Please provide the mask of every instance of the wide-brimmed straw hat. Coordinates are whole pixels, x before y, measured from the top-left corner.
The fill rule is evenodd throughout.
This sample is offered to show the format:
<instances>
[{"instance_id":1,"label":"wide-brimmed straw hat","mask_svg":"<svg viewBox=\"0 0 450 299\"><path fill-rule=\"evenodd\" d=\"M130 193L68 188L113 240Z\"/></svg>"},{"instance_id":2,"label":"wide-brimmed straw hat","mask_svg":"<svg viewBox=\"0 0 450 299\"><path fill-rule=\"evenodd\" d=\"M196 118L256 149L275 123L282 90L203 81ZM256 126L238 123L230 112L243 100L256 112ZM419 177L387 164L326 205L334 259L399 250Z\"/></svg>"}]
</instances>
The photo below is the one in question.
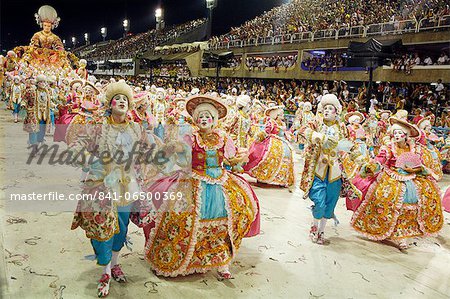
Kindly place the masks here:
<instances>
[{"instance_id":1,"label":"wide-brimmed straw hat","mask_svg":"<svg viewBox=\"0 0 450 299\"><path fill-rule=\"evenodd\" d=\"M189 98L186 103L186 111L193 117L194 112L197 107L201 104L205 104L206 103L211 105L217 110L219 120L227 116L228 110L226 105L222 103L219 99L208 95L194 95Z\"/></svg>"}]
</instances>

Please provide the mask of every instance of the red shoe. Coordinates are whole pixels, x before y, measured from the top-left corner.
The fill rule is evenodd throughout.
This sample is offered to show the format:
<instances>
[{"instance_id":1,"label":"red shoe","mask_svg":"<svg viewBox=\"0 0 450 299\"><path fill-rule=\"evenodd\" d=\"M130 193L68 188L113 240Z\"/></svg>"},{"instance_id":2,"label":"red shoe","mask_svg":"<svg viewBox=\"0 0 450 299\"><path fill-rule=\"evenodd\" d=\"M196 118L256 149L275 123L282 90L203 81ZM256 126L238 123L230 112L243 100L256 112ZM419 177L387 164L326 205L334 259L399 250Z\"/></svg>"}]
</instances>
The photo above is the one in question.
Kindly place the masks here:
<instances>
[{"instance_id":1,"label":"red shoe","mask_svg":"<svg viewBox=\"0 0 450 299\"><path fill-rule=\"evenodd\" d=\"M324 237L324 232L319 232L318 235L317 240L317 244L321 245L325 245L329 243Z\"/></svg>"},{"instance_id":2,"label":"red shoe","mask_svg":"<svg viewBox=\"0 0 450 299\"><path fill-rule=\"evenodd\" d=\"M116 282L123 283L127 282L127 281L126 277L121 268L119 264L118 264L114 266L113 266L111 270L112 277Z\"/></svg>"},{"instance_id":3,"label":"red shoe","mask_svg":"<svg viewBox=\"0 0 450 299\"><path fill-rule=\"evenodd\" d=\"M233 278L233 277L230 271L228 270L224 270L226 271L218 271L219 279L222 280L228 280Z\"/></svg>"},{"instance_id":4,"label":"red shoe","mask_svg":"<svg viewBox=\"0 0 450 299\"><path fill-rule=\"evenodd\" d=\"M100 299L109 295L110 283L111 279L110 275L105 273L105 274L102 275L100 280L99 281L97 289L98 293L97 294Z\"/></svg>"},{"instance_id":5,"label":"red shoe","mask_svg":"<svg viewBox=\"0 0 450 299\"><path fill-rule=\"evenodd\" d=\"M409 247L409 246L405 240L401 240L403 241L398 242L398 247L400 251L406 251Z\"/></svg>"},{"instance_id":6,"label":"red shoe","mask_svg":"<svg viewBox=\"0 0 450 299\"><path fill-rule=\"evenodd\" d=\"M312 225L310 231L309 236L311 240L313 243L317 243L318 237L318 227L314 225Z\"/></svg>"}]
</instances>

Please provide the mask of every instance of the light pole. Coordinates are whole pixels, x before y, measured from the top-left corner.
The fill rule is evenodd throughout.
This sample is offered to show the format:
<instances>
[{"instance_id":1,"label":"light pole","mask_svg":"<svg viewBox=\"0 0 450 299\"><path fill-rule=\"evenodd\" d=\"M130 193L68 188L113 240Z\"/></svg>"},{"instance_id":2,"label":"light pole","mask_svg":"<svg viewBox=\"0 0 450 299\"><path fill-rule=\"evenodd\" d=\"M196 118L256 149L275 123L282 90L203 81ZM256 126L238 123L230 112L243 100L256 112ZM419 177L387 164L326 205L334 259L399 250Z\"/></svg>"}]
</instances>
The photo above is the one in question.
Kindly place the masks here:
<instances>
[{"instance_id":1,"label":"light pole","mask_svg":"<svg viewBox=\"0 0 450 299\"><path fill-rule=\"evenodd\" d=\"M77 42L76 37L73 36L72 39L73 48L75 49L76 45Z\"/></svg>"},{"instance_id":2,"label":"light pole","mask_svg":"<svg viewBox=\"0 0 450 299\"><path fill-rule=\"evenodd\" d=\"M161 8L157 8L155 11L156 25L156 30L160 30L164 29L165 25L164 26L163 11Z\"/></svg>"},{"instance_id":3,"label":"light pole","mask_svg":"<svg viewBox=\"0 0 450 299\"><path fill-rule=\"evenodd\" d=\"M217 5L217 0L206 0L206 5L209 10L208 24L207 37L208 41L211 37L212 31L212 24L213 10Z\"/></svg>"},{"instance_id":4,"label":"light pole","mask_svg":"<svg viewBox=\"0 0 450 299\"><path fill-rule=\"evenodd\" d=\"M89 34L87 33L84 34L84 38L87 46L88 44L89 46Z\"/></svg>"},{"instance_id":5,"label":"light pole","mask_svg":"<svg viewBox=\"0 0 450 299\"><path fill-rule=\"evenodd\" d=\"M102 27L100 33L101 31L101 33L103 40L104 41L105 41L107 34L107 29L106 27Z\"/></svg>"},{"instance_id":6,"label":"light pole","mask_svg":"<svg viewBox=\"0 0 450 299\"><path fill-rule=\"evenodd\" d=\"M128 33L130 28L130 23L128 19L125 19L123 22L124 31L124 35L125 37Z\"/></svg>"},{"instance_id":7,"label":"light pole","mask_svg":"<svg viewBox=\"0 0 450 299\"><path fill-rule=\"evenodd\" d=\"M64 47L66 47L66 40L64 38L63 41L62 40Z\"/></svg>"}]
</instances>

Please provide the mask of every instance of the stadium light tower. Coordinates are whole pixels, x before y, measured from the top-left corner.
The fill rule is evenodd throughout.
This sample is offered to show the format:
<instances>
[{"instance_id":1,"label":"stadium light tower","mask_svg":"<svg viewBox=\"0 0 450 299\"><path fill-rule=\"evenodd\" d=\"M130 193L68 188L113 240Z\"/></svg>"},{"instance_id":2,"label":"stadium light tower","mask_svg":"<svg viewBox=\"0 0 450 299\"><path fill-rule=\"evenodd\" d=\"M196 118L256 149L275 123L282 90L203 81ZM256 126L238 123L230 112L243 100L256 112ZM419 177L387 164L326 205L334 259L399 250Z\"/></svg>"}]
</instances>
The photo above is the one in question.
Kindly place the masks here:
<instances>
[{"instance_id":1,"label":"stadium light tower","mask_svg":"<svg viewBox=\"0 0 450 299\"><path fill-rule=\"evenodd\" d=\"M77 47L76 46L77 41L75 36L73 36L72 39L73 48Z\"/></svg>"},{"instance_id":2,"label":"stadium light tower","mask_svg":"<svg viewBox=\"0 0 450 299\"><path fill-rule=\"evenodd\" d=\"M84 40L85 38L86 45L89 45L89 33L85 33L84 36Z\"/></svg>"},{"instance_id":3,"label":"stadium light tower","mask_svg":"<svg viewBox=\"0 0 450 299\"><path fill-rule=\"evenodd\" d=\"M217 0L206 0L206 5L209 10L208 24L207 39L210 39L212 32L212 24L213 10L217 5Z\"/></svg>"},{"instance_id":4,"label":"stadium light tower","mask_svg":"<svg viewBox=\"0 0 450 299\"><path fill-rule=\"evenodd\" d=\"M107 34L107 29L106 27L102 27L100 33L101 31L102 38L103 36L103 41L105 41Z\"/></svg>"},{"instance_id":5,"label":"stadium light tower","mask_svg":"<svg viewBox=\"0 0 450 299\"><path fill-rule=\"evenodd\" d=\"M157 8L155 11L156 26L156 30L160 30L164 29L165 23L164 25L163 10L161 8Z\"/></svg>"},{"instance_id":6,"label":"stadium light tower","mask_svg":"<svg viewBox=\"0 0 450 299\"><path fill-rule=\"evenodd\" d=\"M130 28L130 21L127 19L126 18L123 22L124 31L124 35L125 37L128 33Z\"/></svg>"}]
</instances>

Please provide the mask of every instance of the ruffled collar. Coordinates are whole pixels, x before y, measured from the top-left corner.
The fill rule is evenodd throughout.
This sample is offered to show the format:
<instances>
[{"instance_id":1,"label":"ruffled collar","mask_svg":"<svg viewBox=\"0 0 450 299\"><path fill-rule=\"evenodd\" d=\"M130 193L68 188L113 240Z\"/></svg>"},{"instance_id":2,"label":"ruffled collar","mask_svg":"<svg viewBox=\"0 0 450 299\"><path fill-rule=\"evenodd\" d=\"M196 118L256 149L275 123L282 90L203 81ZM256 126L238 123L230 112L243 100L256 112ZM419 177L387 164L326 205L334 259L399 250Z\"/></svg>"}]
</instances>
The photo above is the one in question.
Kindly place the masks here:
<instances>
[{"instance_id":1,"label":"ruffled collar","mask_svg":"<svg viewBox=\"0 0 450 299\"><path fill-rule=\"evenodd\" d=\"M194 131L193 134L195 136L198 146L204 149L205 150L217 150L223 147L224 145L224 133L217 129L213 129L210 133L206 134L202 133L198 130Z\"/></svg>"},{"instance_id":2,"label":"ruffled collar","mask_svg":"<svg viewBox=\"0 0 450 299\"><path fill-rule=\"evenodd\" d=\"M407 139L407 144L408 148L406 149L402 149L398 147L397 143L393 142L391 146L391 150L394 156L395 157L399 157L402 153L406 152L417 153L416 150L416 148L414 140L409 139L408 141Z\"/></svg>"}]
</instances>

